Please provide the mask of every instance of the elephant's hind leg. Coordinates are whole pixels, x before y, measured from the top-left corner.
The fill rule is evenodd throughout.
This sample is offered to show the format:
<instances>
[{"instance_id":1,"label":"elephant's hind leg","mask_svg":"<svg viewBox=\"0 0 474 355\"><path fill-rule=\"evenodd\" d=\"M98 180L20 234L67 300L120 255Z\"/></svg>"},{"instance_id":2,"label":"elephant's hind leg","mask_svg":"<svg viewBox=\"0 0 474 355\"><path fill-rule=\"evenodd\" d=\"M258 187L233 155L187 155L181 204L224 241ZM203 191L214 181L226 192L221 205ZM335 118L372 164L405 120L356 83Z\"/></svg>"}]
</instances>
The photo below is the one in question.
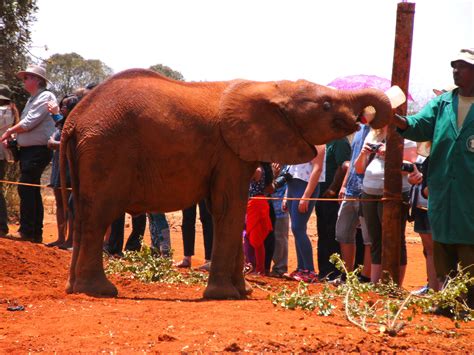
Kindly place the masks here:
<instances>
[{"instance_id":1,"label":"elephant's hind leg","mask_svg":"<svg viewBox=\"0 0 474 355\"><path fill-rule=\"evenodd\" d=\"M75 265L74 274L70 281L72 288L69 284L69 291L76 293L83 293L93 296L113 297L117 296L118 292L117 288L108 280L104 272L102 256L103 252L103 238L107 227L113 219L113 216L107 215L96 206L93 207L89 205L88 211L80 210L79 231L77 238L77 244L75 241L74 253L77 253Z\"/></svg>"}]
</instances>

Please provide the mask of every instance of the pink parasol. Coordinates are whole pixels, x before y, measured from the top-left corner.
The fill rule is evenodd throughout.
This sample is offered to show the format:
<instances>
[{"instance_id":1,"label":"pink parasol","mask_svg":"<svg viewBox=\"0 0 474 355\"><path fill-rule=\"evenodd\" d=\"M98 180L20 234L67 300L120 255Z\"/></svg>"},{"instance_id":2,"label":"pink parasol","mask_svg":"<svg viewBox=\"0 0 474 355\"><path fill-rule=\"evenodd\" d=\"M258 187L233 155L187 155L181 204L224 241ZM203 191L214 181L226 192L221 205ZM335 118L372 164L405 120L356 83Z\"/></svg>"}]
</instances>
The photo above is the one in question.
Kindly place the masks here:
<instances>
[{"instance_id":1,"label":"pink parasol","mask_svg":"<svg viewBox=\"0 0 474 355\"><path fill-rule=\"evenodd\" d=\"M374 88L379 89L385 91L389 89L392 85L390 80L388 79L373 75L351 75L337 78L327 85L338 89L347 90L355 90L367 88ZM407 96L409 101L414 101L409 92Z\"/></svg>"}]
</instances>

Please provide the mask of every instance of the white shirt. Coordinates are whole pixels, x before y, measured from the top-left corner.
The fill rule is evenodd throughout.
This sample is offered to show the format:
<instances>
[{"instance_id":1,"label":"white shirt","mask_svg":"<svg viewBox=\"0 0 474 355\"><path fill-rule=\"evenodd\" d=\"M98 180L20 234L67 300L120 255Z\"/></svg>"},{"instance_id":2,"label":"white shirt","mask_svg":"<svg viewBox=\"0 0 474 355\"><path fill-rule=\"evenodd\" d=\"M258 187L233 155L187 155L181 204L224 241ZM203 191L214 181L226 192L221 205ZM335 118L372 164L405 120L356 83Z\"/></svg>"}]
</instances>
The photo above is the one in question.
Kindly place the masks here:
<instances>
[{"instance_id":1,"label":"white shirt","mask_svg":"<svg viewBox=\"0 0 474 355\"><path fill-rule=\"evenodd\" d=\"M313 168L313 164L310 162L301 164L294 165L290 165L288 172L294 177L292 178L297 178L306 182L309 182L309 179L311 175ZM325 182L325 172L326 160L326 156L324 156L324 159L321 173L318 181L321 182Z\"/></svg>"},{"instance_id":2,"label":"white shirt","mask_svg":"<svg viewBox=\"0 0 474 355\"><path fill-rule=\"evenodd\" d=\"M368 194L377 195L383 195L384 185L384 174L385 160L378 155L377 154L369 164L366 169L363 181L363 191ZM402 192L408 192L412 186L408 182L408 175L402 175ZM416 148L416 143L410 140L404 139L404 149L412 148Z\"/></svg>"}]
</instances>

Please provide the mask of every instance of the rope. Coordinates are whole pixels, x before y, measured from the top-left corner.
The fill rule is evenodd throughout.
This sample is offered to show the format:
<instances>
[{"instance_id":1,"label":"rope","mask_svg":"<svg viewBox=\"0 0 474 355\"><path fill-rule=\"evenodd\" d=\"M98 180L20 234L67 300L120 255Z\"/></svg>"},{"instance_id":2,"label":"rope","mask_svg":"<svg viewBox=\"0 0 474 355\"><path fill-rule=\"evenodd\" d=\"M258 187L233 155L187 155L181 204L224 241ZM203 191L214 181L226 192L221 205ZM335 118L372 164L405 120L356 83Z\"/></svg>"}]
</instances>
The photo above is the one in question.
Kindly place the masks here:
<instances>
[{"instance_id":1,"label":"rope","mask_svg":"<svg viewBox=\"0 0 474 355\"><path fill-rule=\"evenodd\" d=\"M16 185L20 185L27 186L45 188L60 189L62 188L58 188L46 185L35 184L18 182L11 181L5 180L0 180L0 183L4 183ZM72 188L66 188L67 190L71 190L72 192Z\"/></svg>"},{"instance_id":2,"label":"rope","mask_svg":"<svg viewBox=\"0 0 474 355\"><path fill-rule=\"evenodd\" d=\"M264 200L295 200L300 201L298 200L311 201L357 201L368 202L389 201L402 201L402 198L396 198L384 197L376 199L347 198L304 198L272 197L256 196L249 199ZM5 183L9 184L36 187L44 188L61 189L61 188L52 187L52 186L36 184L17 182L5 180L0 180L0 183ZM68 190L72 191L72 188L65 188Z\"/></svg>"}]
</instances>

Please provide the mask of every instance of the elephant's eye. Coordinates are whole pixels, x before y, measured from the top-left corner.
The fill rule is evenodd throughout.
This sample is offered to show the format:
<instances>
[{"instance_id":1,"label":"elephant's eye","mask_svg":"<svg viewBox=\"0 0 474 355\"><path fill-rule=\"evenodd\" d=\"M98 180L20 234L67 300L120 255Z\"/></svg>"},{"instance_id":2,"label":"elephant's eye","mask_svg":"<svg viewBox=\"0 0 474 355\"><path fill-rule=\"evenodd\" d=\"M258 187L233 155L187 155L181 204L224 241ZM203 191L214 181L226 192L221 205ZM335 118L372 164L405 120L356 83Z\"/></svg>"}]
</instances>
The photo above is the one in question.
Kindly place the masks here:
<instances>
[{"instance_id":1,"label":"elephant's eye","mask_svg":"<svg viewBox=\"0 0 474 355\"><path fill-rule=\"evenodd\" d=\"M323 107L324 111L328 111L330 110L332 105L331 104L330 102L326 101L323 103Z\"/></svg>"}]
</instances>

